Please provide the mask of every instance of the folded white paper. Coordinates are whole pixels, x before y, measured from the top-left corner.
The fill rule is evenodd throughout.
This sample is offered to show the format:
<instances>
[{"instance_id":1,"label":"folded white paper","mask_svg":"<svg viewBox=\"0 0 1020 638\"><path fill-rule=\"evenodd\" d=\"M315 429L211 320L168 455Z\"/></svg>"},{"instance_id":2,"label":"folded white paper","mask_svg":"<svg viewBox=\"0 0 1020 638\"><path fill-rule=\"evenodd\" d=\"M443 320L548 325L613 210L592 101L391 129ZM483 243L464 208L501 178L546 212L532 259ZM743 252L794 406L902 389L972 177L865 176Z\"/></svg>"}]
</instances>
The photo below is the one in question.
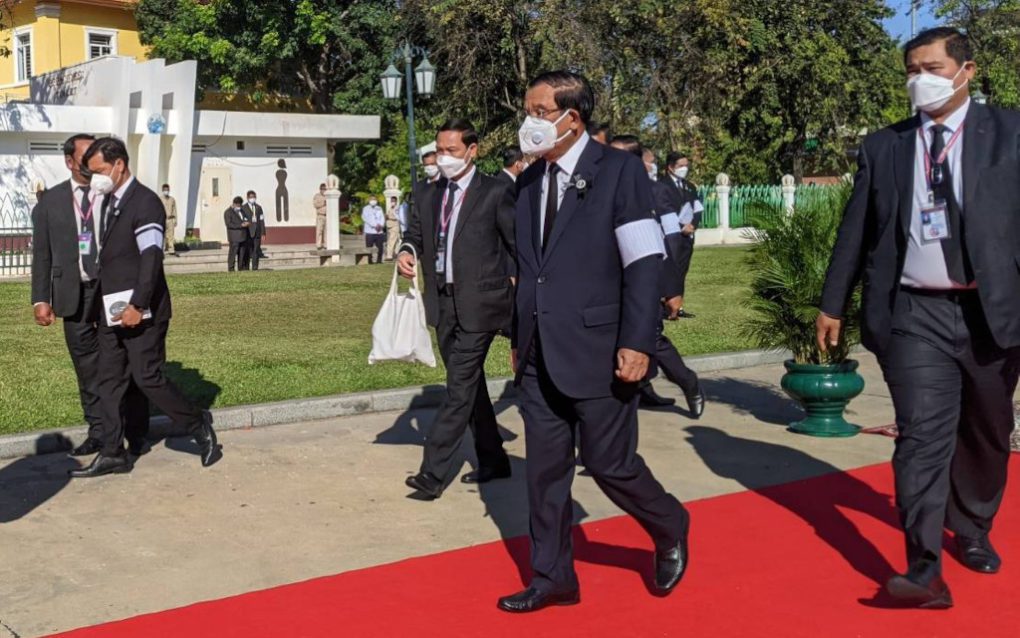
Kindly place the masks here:
<instances>
[{"instance_id":1,"label":"folded white paper","mask_svg":"<svg viewBox=\"0 0 1020 638\"><path fill-rule=\"evenodd\" d=\"M106 324L109 326L117 326L121 325L121 321L114 321L113 317L122 313L128 306L133 293L133 289L130 290L103 295L103 303L106 315ZM150 310L144 310L142 319L151 319L152 315Z\"/></svg>"}]
</instances>

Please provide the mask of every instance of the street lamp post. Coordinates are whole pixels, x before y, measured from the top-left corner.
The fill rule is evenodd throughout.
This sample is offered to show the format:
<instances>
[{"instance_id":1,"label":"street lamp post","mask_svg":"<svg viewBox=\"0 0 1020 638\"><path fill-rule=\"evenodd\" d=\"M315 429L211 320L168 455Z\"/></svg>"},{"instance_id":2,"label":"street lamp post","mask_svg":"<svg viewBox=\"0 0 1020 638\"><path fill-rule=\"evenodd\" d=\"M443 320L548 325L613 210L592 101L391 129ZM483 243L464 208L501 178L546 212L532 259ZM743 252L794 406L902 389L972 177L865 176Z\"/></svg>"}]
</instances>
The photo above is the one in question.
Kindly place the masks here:
<instances>
[{"instance_id":1,"label":"street lamp post","mask_svg":"<svg viewBox=\"0 0 1020 638\"><path fill-rule=\"evenodd\" d=\"M401 90L401 74L394 65L403 57L405 69L403 76L407 94L407 111L408 133L411 187L416 183L416 160L417 150L415 134L412 75L420 95L429 96L433 93L435 81L435 68L429 61L425 49L406 43L393 54L393 61L380 77L385 99L399 99ZM412 63L415 55L421 55L422 61L412 72Z\"/></svg>"}]
</instances>

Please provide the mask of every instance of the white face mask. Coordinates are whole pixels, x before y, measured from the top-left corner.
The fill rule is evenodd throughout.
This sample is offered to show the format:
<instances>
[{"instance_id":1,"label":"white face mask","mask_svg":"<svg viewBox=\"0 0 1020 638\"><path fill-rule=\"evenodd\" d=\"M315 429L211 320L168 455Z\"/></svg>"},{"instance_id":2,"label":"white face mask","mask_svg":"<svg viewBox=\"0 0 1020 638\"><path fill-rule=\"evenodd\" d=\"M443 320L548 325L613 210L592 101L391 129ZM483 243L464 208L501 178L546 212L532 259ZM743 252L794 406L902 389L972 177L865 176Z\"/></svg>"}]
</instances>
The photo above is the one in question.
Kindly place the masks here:
<instances>
[{"instance_id":1,"label":"white face mask","mask_svg":"<svg viewBox=\"0 0 1020 638\"><path fill-rule=\"evenodd\" d=\"M657 179L657 175L658 169L657 165L653 163L647 168L649 177L651 180L656 181Z\"/></svg>"},{"instance_id":2,"label":"white face mask","mask_svg":"<svg viewBox=\"0 0 1020 638\"><path fill-rule=\"evenodd\" d=\"M424 171L427 177L431 179L435 178L439 174L439 170L438 166L431 164L427 165L424 165Z\"/></svg>"},{"instance_id":3,"label":"white face mask","mask_svg":"<svg viewBox=\"0 0 1020 638\"><path fill-rule=\"evenodd\" d=\"M249 204L254 206L256 203L256 198L249 198L248 201Z\"/></svg>"},{"instance_id":4,"label":"white face mask","mask_svg":"<svg viewBox=\"0 0 1020 638\"><path fill-rule=\"evenodd\" d=\"M521 149L525 154L543 156L555 147L561 141L571 134L569 130L557 138L556 125L570 112L566 109L561 116L552 122L547 120L530 116L526 117L519 130L519 138Z\"/></svg>"},{"instance_id":5,"label":"white face mask","mask_svg":"<svg viewBox=\"0 0 1020 638\"><path fill-rule=\"evenodd\" d=\"M370 206L376 206L378 205L378 201L373 199L369 201Z\"/></svg>"},{"instance_id":6,"label":"white face mask","mask_svg":"<svg viewBox=\"0 0 1020 638\"><path fill-rule=\"evenodd\" d=\"M954 88L954 83L956 79L963 70L963 66L952 79L929 73L922 72L909 78L906 85L911 102L915 109L928 113L938 110L951 100L957 91L966 86L969 81L965 82L959 87Z\"/></svg>"},{"instance_id":7,"label":"white face mask","mask_svg":"<svg viewBox=\"0 0 1020 638\"><path fill-rule=\"evenodd\" d=\"M465 171L469 163L469 158L460 158L450 155L437 155L437 165L439 170L447 179L451 179Z\"/></svg>"},{"instance_id":8,"label":"white face mask","mask_svg":"<svg viewBox=\"0 0 1020 638\"><path fill-rule=\"evenodd\" d=\"M91 178L90 183L90 189L99 195L107 195L113 191L115 183L111 176L99 173L94 173Z\"/></svg>"},{"instance_id":9,"label":"white face mask","mask_svg":"<svg viewBox=\"0 0 1020 638\"><path fill-rule=\"evenodd\" d=\"M681 166L673 170L674 176L679 179L685 179L689 172L689 166Z\"/></svg>"},{"instance_id":10,"label":"white face mask","mask_svg":"<svg viewBox=\"0 0 1020 638\"><path fill-rule=\"evenodd\" d=\"M165 188L162 192L164 197L169 197L170 195L170 191L166 189Z\"/></svg>"}]
</instances>

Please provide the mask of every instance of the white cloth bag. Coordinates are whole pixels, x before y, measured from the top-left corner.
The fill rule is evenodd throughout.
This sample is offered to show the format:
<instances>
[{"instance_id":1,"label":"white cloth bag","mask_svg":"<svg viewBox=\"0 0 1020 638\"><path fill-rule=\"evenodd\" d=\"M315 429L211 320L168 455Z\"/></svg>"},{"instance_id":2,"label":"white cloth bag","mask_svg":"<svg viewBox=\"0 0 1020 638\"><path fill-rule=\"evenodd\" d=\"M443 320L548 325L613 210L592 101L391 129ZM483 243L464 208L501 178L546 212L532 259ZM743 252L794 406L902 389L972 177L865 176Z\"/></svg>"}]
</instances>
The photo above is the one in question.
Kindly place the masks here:
<instances>
[{"instance_id":1,"label":"white cloth bag","mask_svg":"<svg viewBox=\"0 0 1020 638\"><path fill-rule=\"evenodd\" d=\"M396 262L389 292L373 324L372 332L373 346L368 358L369 365L381 361L392 360L412 362L417 361L436 368L436 360L432 347L432 340L427 326L425 306L418 278L417 254L414 254L416 265L412 284L406 293L398 293L398 267Z\"/></svg>"}]
</instances>

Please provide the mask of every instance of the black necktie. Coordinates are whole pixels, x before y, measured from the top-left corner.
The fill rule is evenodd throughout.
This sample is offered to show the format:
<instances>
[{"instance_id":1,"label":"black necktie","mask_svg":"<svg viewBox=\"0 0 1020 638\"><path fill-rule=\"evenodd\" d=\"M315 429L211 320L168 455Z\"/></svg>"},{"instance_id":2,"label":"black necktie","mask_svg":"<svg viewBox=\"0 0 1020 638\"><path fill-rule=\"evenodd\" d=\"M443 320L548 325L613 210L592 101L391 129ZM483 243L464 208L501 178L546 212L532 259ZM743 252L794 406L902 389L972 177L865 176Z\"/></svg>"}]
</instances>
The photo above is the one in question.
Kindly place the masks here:
<instances>
[{"instance_id":1,"label":"black necktie","mask_svg":"<svg viewBox=\"0 0 1020 638\"><path fill-rule=\"evenodd\" d=\"M448 186L448 192L445 204L443 208L441 224L438 230L440 234L450 235L450 230L449 225L452 221L452 217L456 192L459 188L456 182L451 181Z\"/></svg>"},{"instance_id":2,"label":"black necktie","mask_svg":"<svg viewBox=\"0 0 1020 638\"><path fill-rule=\"evenodd\" d=\"M551 163L548 168L548 179L545 215L542 239L542 247L544 251L553 228L558 207L559 184L557 175L561 171L557 164Z\"/></svg>"},{"instance_id":3,"label":"black necktie","mask_svg":"<svg viewBox=\"0 0 1020 638\"><path fill-rule=\"evenodd\" d=\"M931 176L932 190L936 200L943 200L946 204L947 220L951 236L941 240L941 244L949 278L958 284L968 284L973 281L973 273L965 250L963 222L959 204L953 189L953 178L948 157L941 163L937 164L940 156L945 148L944 132L948 129L943 125L937 124L932 127L933 137L930 149L932 172Z\"/></svg>"},{"instance_id":4,"label":"black necktie","mask_svg":"<svg viewBox=\"0 0 1020 638\"><path fill-rule=\"evenodd\" d=\"M97 277L96 256L98 251L94 217L91 213L91 203L88 196L89 192L89 186L80 186L81 194L80 209L82 217L82 226L83 232L90 234L90 241L89 254L81 256L83 269L90 280Z\"/></svg>"}]
</instances>

